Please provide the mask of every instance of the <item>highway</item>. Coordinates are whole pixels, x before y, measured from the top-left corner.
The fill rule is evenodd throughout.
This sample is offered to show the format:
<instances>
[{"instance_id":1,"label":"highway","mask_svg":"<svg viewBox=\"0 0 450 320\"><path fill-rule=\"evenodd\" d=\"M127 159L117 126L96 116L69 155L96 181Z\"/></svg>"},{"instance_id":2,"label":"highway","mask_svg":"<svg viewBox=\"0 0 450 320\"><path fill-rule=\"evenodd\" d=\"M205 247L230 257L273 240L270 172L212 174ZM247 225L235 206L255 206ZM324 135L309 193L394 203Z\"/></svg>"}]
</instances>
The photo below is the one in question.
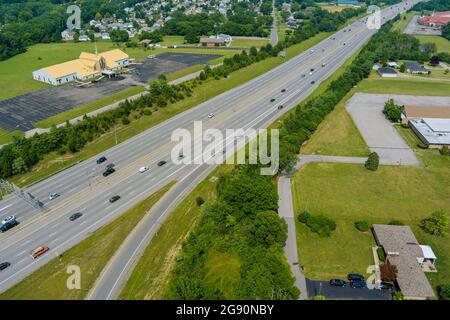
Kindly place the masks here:
<instances>
[{"instance_id":1,"label":"highway","mask_svg":"<svg viewBox=\"0 0 450 320\"><path fill-rule=\"evenodd\" d=\"M33 208L16 197L11 196L0 202L0 217L15 214L21 224L4 234L0 234L0 262L7 261L11 263L10 267L0 272L0 291L4 291L47 262L56 255L63 252L83 239L98 228L111 221L139 201L145 198L173 180L188 181L194 179L193 175L202 176L197 165L175 165L170 160L170 152L174 144L170 140L171 133L178 128L192 129L194 120L203 120L204 129L211 128L218 128L223 130L227 128L261 128L267 126L283 113L303 99L353 54L375 31L367 29L361 19L344 29L352 31L340 31L316 45L312 49L297 56L267 73L237 88L233 89L170 119L102 153L109 160L99 166L96 162L97 157L87 160L26 189L47 204L50 210L44 213ZM29 252L41 245L50 247L50 251L33 261ZM117 172L105 178L101 175L106 164L114 162ZM384 9L386 20L398 14L398 6L394 6L394 10ZM98 298L113 297L100 283ZM75 212L81 212L84 216L71 223L67 218ZM117 193L122 198L114 204L109 203L109 198ZM48 197L54 191L62 195L53 201L47 201ZM150 166L150 171L140 174L137 169L144 165ZM192 183L185 183L185 187L178 191L183 192L192 187ZM162 159L167 161L166 165L159 167L155 164ZM214 166L201 166L202 170L211 170ZM209 120L207 116L211 112L215 113L215 117ZM284 106L283 110L277 110L280 103ZM162 216L163 208L155 214ZM311 67L315 72L309 74ZM410 6L415 2L408 1ZM273 98L277 99L273 102L269 102ZM287 90L282 94L281 89Z\"/></svg>"}]
</instances>

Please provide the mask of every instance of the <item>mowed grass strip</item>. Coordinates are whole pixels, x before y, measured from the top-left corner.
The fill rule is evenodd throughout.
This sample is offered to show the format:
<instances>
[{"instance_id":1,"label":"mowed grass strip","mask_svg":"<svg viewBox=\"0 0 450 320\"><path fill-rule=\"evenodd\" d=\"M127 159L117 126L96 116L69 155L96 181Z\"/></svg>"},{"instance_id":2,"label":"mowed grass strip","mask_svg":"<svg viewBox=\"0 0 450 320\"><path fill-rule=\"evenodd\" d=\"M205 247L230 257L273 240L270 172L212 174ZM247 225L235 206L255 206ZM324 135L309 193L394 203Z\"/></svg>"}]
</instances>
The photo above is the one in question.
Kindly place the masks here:
<instances>
[{"instance_id":1,"label":"mowed grass strip","mask_svg":"<svg viewBox=\"0 0 450 320\"><path fill-rule=\"evenodd\" d=\"M59 257L55 258L14 286L0 295L0 300L28 300L43 299L47 300L60 299L83 299L86 295L107 263L131 231L159 199L170 189L174 182L172 182L153 194L145 200L137 204L112 222L96 231L87 238L64 253ZM68 265L76 265L80 267L81 271L81 290L69 290L65 284L69 275L66 271ZM67 219L67 223L78 223L76 222L69 222ZM55 254L51 252L48 254Z\"/></svg>"},{"instance_id":2,"label":"mowed grass strip","mask_svg":"<svg viewBox=\"0 0 450 320\"><path fill-rule=\"evenodd\" d=\"M450 91L450 82L447 82L435 80L425 80L418 77L414 79L404 79L400 78L394 79L384 79L380 78L376 79L364 79L357 87L358 92L388 94L397 94L416 95L420 96L424 95L433 96L447 96Z\"/></svg>"},{"instance_id":3,"label":"mowed grass strip","mask_svg":"<svg viewBox=\"0 0 450 320\"><path fill-rule=\"evenodd\" d=\"M449 53L450 51L450 41L445 38L441 36L433 36L419 35L414 36L422 43L435 43L437 48L437 52L445 52Z\"/></svg>"},{"instance_id":4,"label":"mowed grass strip","mask_svg":"<svg viewBox=\"0 0 450 320\"><path fill-rule=\"evenodd\" d=\"M134 86L132 87L113 94L106 97L61 113L38 122L33 125L39 128L48 128L54 125L57 125L86 114L94 111L101 108L120 101L142 92L146 90L143 86Z\"/></svg>"},{"instance_id":5,"label":"mowed grass strip","mask_svg":"<svg viewBox=\"0 0 450 320\"><path fill-rule=\"evenodd\" d=\"M176 115L229 90L239 86L268 71L299 54L327 37L331 33L322 33L301 43L291 47L286 50L286 58L278 57L271 57L230 74L228 78L221 78L220 80L208 79L194 89L192 96L173 104L170 104L166 107L152 110L152 115L148 116L143 116L137 119L131 116L131 123L128 125L117 124L116 129L118 143L122 142ZM79 153L61 155L56 152L47 155L38 164L33 167L31 171L8 179L20 186L24 186L43 179L71 166L79 161L85 160L110 148L115 145L115 130L113 129L88 144Z\"/></svg>"},{"instance_id":6,"label":"mowed grass strip","mask_svg":"<svg viewBox=\"0 0 450 320\"><path fill-rule=\"evenodd\" d=\"M119 297L121 299L129 300L138 299L161 299L166 291L169 281L170 273L176 262L176 255L180 252L183 243L199 221L203 213L204 207L214 202L217 198L216 186L218 181L211 177L218 177L223 173L230 171L233 167L224 165L216 169L204 180L178 205L151 240L130 276ZM196 203L197 197L201 197L206 201L200 208Z\"/></svg>"}]
</instances>

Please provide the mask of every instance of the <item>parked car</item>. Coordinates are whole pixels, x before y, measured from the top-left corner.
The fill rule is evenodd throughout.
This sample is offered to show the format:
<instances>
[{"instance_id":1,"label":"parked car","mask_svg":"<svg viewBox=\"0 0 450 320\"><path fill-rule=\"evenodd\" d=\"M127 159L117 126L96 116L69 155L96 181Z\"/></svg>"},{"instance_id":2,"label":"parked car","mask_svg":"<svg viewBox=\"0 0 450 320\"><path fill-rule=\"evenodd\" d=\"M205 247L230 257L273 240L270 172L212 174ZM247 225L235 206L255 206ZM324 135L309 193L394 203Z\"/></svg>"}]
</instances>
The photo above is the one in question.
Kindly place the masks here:
<instances>
[{"instance_id":1,"label":"parked car","mask_svg":"<svg viewBox=\"0 0 450 320\"><path fill-rule=\"evenodd\" d=\"M364 281L360 281L356 280L350 282L350 286L353 288L362 288L366 287L366 283Z\"/></svg>"},{"instance_id":2,"label":"parked car","mask_svg":"<svg viewBox=\"0 0 450 320\"><path fill-rule=\"evenodd\" d=\"M380 289L389 290L394 290L394 285L392 283L386 282L381 282L380 285Z\"/></svg>"},{"instance_id":3,"label":"parked car","mask_svg":"<svg viewBox=\"0 0 450 320\"><path fill-rule=\"evenodd\" d=\"M59 197L61 195L59 194L55 192L55 193L50 194L49 199L50 201L55 199Z\"/></svg>"},{"instance_id":4,"label":"parked car","mask_svg":"<svg viewBox=\"0 0 450 320\"><path fill-rule=\"evenodd\" d=\"M112 197L109 201L111 203L113 203L117 201L121 198L119 195L116 195Z\"/></svg>"},{"instance_id":5,"label":"parked car","mask_svg":"<svg viewBox=\"0 0 450 320\"><path fill-rule=\"evenodd\" d=\"M363 275L357 274L348 274L347 279L350 281L364 281L365 279Z\"/></svg>"},{"instance_id":6,"label":"parked car","mask_svg":"<svg viewBox=\"0 0 450 320\"><path fill-rule=\"evenodd\" d=\"M31 256L34 260L35 259L42 255L48 251L49 251L49 248L44 246L42 246L35 249L31 252Z\"/></svg>"},{"instance_id":7,"label":"parked car","mask_svg":"<svg viewBox=\"0 0 450 320\"><path fill-rule=\"evenodd\" d=\"M108 168L103 172L103 176L106 177L115 172L115 169L113 168Z\"/></svg>"},{"instance_id":8,"label":"parked car","mask_svg":"<svg viewBox=\"0 0 450 320\"><path fill-rule=\"evenodd\" d=\"M2 262L4 263L0 263L0 271L2 271L10 266L10 263L8 262Z\"/></svg>"},{"instance_id":9,"label":"parked car","mask_svg":"<svg viewBox=\"0 0 450 320\"><path fill-rule=\"evenodd\" d=\"M344 280L340 279L331 279L329 282L329 284L332 286L336 286L343 287L347 284L346 283Z\"/></svg>"},{"instance_id":10,"label":"parked car","mask_svg":"<svg viewBox=\"0 0 450 320\"><path fill-rule=\"evenodd\" d=\"M2 225L10 223L14 221L15 221L16 217L13 215L11 215L6 217L2 220L1 224L2 222Z\"/></svg>"},{"instance_id":11,"label":"parked car","mask_svg":"<svg viewBox=\"0 0 450 320\"><path fill-rule=\"evenodd\" d=\"M142 173L143 173L149 170L149 167L147 166L143 166L139 168L139 172Z\"/></svg>"},{"instance_id":12,"label":"parked car","mask_svg":"<svg viewBox=\"0 0 450 320\"><path fill-rule=\"evenodd\" d=\"M108 159L104 156L100 157L99 160L98 158L96 162L98 163L96 164L100 164L106 161Z\"/></svg>"},{"instance_id":13,"label":"parked car","mask_svg":"<svg viewBox=\"0 0 450 320\"><path fill-rule=\"evenodd\" d=\"M163 161L159 161L157 165L160 166L162 166L167 163L165 160L161 160Z\"/></svg>"},{"instance_id":14,"label":"parked car","mask_svg":"<svg viewBox=\"0 0 450 320\"><path fill-rule=\"evenodd\" d=\"M70 221L74 221L81 217L83 214L79 212L75 212L77 213L72 214L69 218Z\"/></svg>"}]
</instances>

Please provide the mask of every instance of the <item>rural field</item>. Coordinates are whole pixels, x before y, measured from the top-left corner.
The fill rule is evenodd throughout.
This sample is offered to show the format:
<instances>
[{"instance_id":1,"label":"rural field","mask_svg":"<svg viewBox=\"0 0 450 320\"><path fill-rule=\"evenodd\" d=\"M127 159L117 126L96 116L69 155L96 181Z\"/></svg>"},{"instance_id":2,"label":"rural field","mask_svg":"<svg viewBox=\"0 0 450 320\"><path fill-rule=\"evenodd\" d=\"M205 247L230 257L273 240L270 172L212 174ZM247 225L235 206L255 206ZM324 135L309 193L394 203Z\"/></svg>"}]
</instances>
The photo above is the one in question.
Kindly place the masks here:
<instances>
[{"instance_id":1,"label":"rural field","mask_svg":"<svg viewBox=\"0 0 450 320\"><path fill-rule=\"evenodd\" d=\"M294 176L292 180L295 211L297 215L307 209L312 215L323 215L334 220L337 226L329 238L322 238L312 232L303 224L297 221L297 237L299 259L304 266L306 276L315 279L327 280L332 277L345 277L347 273L354 272L365 274L367 267L373 263L371 248L375 243L370 232L359 232L354 225L355 221L364 220L370 223L389 223L394 218L411 227L419 241L432 247L438 257L437 264L438 273L427 274L434 288L439 285L450 282L450 273L446 271L450 266L450 242L448 238L431 236L420 228L421 221L431 215L433 211L440 209L450 213L450 186L447 178L450 173L450 157L441 156L436 150L422 150L417 147L418 140L412 131L398 126L399 133L411 147L423 163L423 167L408 167L382 166L375 172L369 171L359 164L316 163L305 165ZM311 153L348 156L366 156L369 151L364 141L344 108L345 102L356 91L379 93L446 95L450 92L450 84L440 82L422 81L388 80L379 78L365 80L350 92L327 117L310 139L302 148L301 152L306 155Z\"/></svg>"},{"instance_id":2,"label":"rural field","mask_svg":"<svg viewBox=\"0 0 450 320\"><path fill-rule=\"evenodd\" d=\"M441 36L434 36L416 35L415 37L422 43L426 43L428 42L435 43L437 48L437 52L445 52L449 53L450 51L450 41L445 38Z\"/></svg>"}]
</instances>

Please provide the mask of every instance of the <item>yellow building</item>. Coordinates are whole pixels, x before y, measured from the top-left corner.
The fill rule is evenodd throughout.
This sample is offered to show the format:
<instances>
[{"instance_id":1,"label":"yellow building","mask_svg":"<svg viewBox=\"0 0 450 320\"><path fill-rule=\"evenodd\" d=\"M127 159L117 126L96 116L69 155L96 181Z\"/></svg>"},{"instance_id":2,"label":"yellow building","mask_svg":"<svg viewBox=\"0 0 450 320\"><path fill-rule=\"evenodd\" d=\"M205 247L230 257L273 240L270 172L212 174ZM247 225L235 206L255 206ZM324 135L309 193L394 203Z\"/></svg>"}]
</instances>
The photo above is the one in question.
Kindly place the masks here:
<instances>
[{"instance_id":1,"label":"yellow building","mask_svg":"<svg viewBox=\"0 0 450 320\"><path fill-rule=\"evenodd\" d=\"M76 80L86 80L98 77L103 74L109 75L116 70L128 66L130 62L130 58L126 53L119 49L114 49L112 50L97 54L82 52L79 58L77 59L44 68L33 72L33 79L54 85L56 86Z\"/></svg>"}]
</instances>

